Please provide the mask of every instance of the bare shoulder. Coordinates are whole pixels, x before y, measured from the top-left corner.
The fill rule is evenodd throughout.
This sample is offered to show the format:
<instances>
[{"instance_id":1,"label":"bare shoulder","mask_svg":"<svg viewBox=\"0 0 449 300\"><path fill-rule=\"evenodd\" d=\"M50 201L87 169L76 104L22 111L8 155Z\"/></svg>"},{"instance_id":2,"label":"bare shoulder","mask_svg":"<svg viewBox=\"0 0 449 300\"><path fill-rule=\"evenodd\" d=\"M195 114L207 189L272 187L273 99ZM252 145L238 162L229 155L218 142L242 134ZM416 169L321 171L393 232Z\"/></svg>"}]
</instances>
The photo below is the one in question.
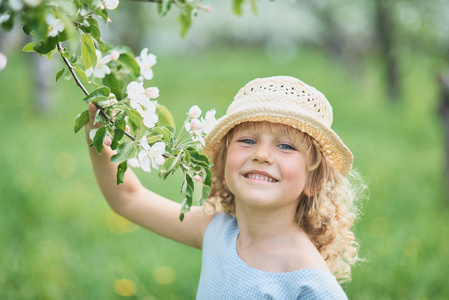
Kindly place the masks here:
<instances>
[{"instance_id":1,"label":"bare shoulder","mask_svg":"<svg viewBox=\"0 0 449 300\"><path fill-rule=\"evenodd\" d=\"M283 259L286 259L290 265L294 265L296 270L307 269L322 269L328 271L330 271L325 261L317 249L308 237L301 236L294 245L289 251L291 255L285 255Z\"/></svg>"}]
</instances>

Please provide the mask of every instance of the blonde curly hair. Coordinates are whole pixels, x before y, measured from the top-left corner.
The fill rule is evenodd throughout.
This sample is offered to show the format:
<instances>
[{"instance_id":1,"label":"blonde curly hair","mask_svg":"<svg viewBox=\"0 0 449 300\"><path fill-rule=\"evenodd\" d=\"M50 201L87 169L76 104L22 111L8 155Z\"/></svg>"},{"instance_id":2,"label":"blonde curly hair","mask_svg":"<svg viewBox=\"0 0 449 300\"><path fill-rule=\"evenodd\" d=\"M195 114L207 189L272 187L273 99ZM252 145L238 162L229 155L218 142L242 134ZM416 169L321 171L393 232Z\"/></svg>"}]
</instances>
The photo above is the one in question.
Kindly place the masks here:
<instances>
[{"instance_id":1,"label":"blonde curly hair","mask_svg":"<svg viewBox=\"0 0 449 300\"><path fill-rule=\"evenodd\" d=\"M351 229L359 214L357 203L363 193L365 187L357 173L353 170L346 178L334 168L329 160L321 151L319 145L313 138L290 126L265 122L245 122L235 127L221 140L216 152L211 154L211 160L214 164L211 170L214 175L210 196L206 203L212 205L214 211L222 211L231 215L235 215L235 197L225 184L224 172L228 146L234 133L238 130L246 129L255 132L268 132L287 135L306 157L308 174L306 185L309 189L311 196L307 196L304 192L300 195L300 200L296 212L295 218L299 227L305 231L326 262L329 268L340 283L351 281L351 266L362 259L358 255L359 246Z\"/></svg>"}]
</instances>

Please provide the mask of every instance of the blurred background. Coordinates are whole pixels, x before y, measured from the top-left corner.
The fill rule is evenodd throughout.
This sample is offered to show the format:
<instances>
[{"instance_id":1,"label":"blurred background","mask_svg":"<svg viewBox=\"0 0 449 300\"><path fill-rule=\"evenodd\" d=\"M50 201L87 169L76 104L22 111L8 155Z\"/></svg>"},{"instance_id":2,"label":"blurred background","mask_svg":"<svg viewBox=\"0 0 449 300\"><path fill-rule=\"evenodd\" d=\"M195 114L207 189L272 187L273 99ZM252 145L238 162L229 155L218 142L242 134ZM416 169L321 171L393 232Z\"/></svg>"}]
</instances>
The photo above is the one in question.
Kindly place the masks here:
<instances>
[{"instance_id":1,"label":"blurred background","mask_svg":"<svg viewBox=\"0 0 449 300\"><path fill-rule=\"evenodd\" d=\"M292 75L323 91L334 107L334 128L355 155L354 167L366 178L371 196L362 205L363 216L356 226L356 236L361 245L361 256L367 260L354 268L352 282L343 286L350 299L448 299L449 239L448 157L449 133L449 5L448 1L394 0L313 0L284 1L258 1L258 15L252 14L248 4L240 18L233 14L231 1L207 1L213 10L208 13L201 11L186 38L180 39L176 11L163 18L158 16L154 4L122 1L118 13L111 13L112 23L103 29L104 40L131 46L137 54L146 46L158 57L154 79L144 85L159 87L161 96L157 100L172 111L179 127L191 106L197 104L205 111L216 108L218 117L222 116L237 90L253 78L276 75ZM86 108L81 91L72 80L55 82L55 74L63 65L56 55L52 61L20 50L28 42L19 28L11 33L0 32L0 51L8 56L8 64L0 74L0 299L195 299L201 265L200 251L167 240L137 227L111 212L97 187L89 161L83 133L73 134L74 117ZM175 175L165 182L158 179L156 175L137 172L144 185L178 202L181 179Z\"/></svg>"}]
</instances>

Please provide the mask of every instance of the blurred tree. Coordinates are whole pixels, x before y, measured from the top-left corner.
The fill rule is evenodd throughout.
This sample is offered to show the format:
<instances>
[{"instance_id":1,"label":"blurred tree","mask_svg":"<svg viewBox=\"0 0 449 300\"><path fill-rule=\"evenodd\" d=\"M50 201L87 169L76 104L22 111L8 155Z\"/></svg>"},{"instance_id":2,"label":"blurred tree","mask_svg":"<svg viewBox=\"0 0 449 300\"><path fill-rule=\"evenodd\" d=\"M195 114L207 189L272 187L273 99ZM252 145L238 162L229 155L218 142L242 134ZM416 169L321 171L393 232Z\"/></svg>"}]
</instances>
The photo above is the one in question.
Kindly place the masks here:
<instances>
[{"instance_id":1,"label":"blurred tree","mask_svg":"<svg viewBox=\"0 0 449 300\"><path fill-rule=\"evenodd\" d=\"M375 0L376 18L376 35L379 52L386 69L385 77L388 94L391 100L396 100L400 97L399 88L399 64L398 53L395 42L397 41L396 36L394 15L393 12L395 1L389 0Z\"/></svg>"}]
</instances>

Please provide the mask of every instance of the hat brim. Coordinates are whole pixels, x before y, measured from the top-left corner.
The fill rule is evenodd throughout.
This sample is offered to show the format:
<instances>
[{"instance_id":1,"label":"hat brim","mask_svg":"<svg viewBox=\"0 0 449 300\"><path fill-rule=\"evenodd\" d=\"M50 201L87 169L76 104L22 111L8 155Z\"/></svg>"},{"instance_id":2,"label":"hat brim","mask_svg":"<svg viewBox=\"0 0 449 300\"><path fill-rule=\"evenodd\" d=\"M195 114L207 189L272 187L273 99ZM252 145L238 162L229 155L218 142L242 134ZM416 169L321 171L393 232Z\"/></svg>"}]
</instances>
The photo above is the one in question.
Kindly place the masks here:
<instances>
[{"instance_id":1,"label":"hat brim","mask_svg":"<svg viewBox=\"0 0 449 300\"><path fill-rule=\"evenodd\" d=\"M263 121L291 126L309 135L317 141L321 148L322 153L327 156L333 165L343 176L347 176L352 169L353 157L351 152L334 131L318 121L305 110L298 108L275 107L266 103L256 103L241 110L235 111L221 118L205 138L206 147L205 148L205 153L214 153L223 137L233 128L238 125L245 122L259 122Z\"/></svg>"}]
</instances>

